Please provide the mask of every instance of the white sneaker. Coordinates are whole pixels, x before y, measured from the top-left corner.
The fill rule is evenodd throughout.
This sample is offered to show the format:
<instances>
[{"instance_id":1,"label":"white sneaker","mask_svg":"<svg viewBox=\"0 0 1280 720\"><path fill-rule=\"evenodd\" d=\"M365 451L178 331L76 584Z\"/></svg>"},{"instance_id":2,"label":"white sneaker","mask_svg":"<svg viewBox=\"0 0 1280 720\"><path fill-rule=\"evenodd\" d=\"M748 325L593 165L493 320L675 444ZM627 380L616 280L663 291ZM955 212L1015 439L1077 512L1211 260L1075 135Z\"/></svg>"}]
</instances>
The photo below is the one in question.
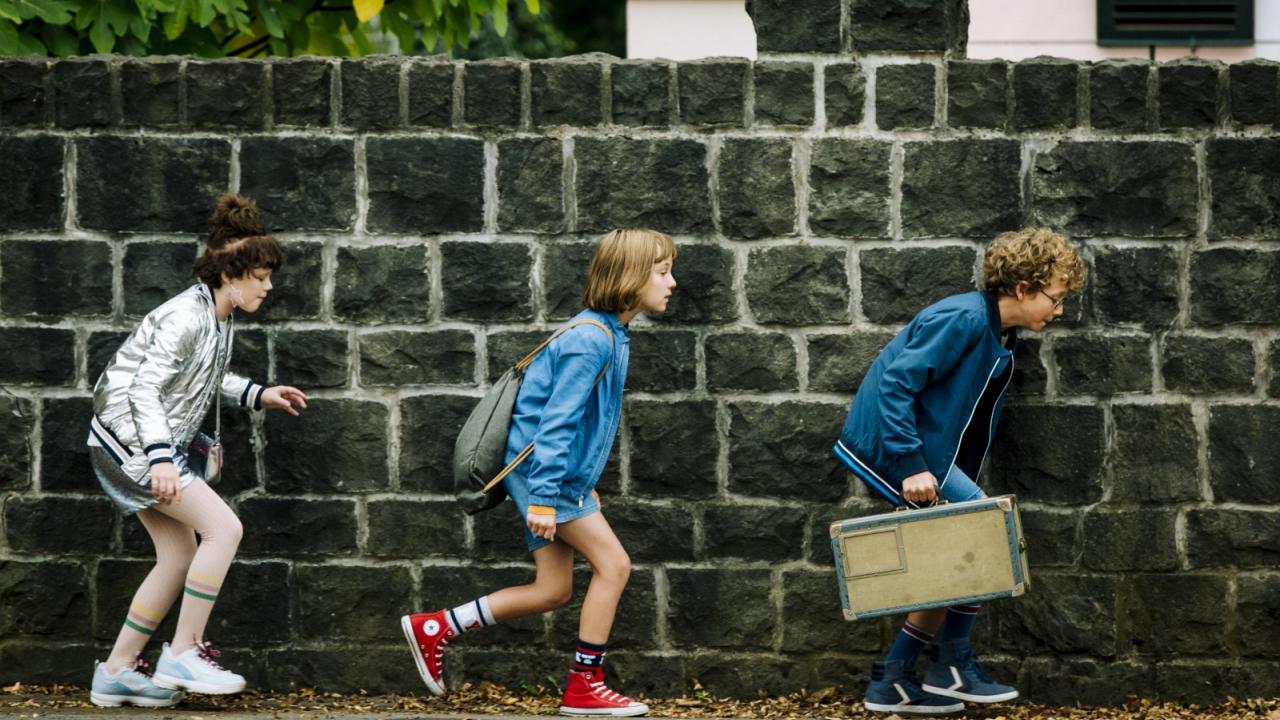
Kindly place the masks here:
<instances>
[{"instance_id":1,"label":"white sneaker","mask_svg":"<svg viewBox=\"0 0 1280 720\"><path fill-rule=\"evenodd\" d=\"M143 707L171 707L183 699L184 693L180 691L156 686L152 679L150 669L146 661L138 656L134 666L123 668L114 675L109 674L104 663L95 662L95 670L92 682L90 698L93 704L100 707L118 707L125 704Z\"/></svg>"},{"instance_id":2,"label":"white sneaker","mask_svg":"<svg viewBox=\"0 0 1280 720\"><path fill-rule=\"evenodd\" d=\"M182 689L189 692L207 694L231 694L243 691L247 683L242 676L222 668L216 660L222 653L207 640L199 643L185 652L175 656L166 642L163 646L153 679L154 684L163 688Z\"/></svg>"}]
</instances>

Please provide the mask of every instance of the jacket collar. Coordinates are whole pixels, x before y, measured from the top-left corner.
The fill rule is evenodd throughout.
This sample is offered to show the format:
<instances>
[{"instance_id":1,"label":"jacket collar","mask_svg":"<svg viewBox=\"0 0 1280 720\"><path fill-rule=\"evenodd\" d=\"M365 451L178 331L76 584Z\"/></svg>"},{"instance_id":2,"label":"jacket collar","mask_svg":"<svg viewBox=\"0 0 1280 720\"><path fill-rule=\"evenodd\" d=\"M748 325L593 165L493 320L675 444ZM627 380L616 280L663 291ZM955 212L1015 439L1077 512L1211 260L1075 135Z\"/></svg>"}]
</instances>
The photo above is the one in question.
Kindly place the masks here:
<instances>
[{"instance_id":1,"label":"jacket collar","mask_svg":"<svg viewBox=\"0 0 1280 720\"><path fill-rule=\"evenodd\" d=\"M997 294L991 291L982 291L982 295L986 303L989 326L994 337L998 339L1004 336L1003 346L1011 350L1016 342L1016 328L1011 327L1006 331L1002 331Z\"/></svg>"}]
</instances>

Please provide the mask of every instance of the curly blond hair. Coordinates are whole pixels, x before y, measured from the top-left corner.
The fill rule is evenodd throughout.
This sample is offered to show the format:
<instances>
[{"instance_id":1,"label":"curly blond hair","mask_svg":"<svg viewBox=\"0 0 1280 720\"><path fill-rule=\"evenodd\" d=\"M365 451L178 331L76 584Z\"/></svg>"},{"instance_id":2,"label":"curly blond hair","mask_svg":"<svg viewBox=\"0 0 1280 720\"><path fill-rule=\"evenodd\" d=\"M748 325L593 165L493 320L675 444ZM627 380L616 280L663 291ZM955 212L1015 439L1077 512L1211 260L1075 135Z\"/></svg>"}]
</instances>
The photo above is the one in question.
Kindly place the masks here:
<instances>
[{"instance_id":1,"label":"curly blond hair","mask_svg":"<svg viewBox=\"0 0 1280 720\"><path fill-rule=\"evenodd\" d=\"M1071 291L1078 291L1084 287L1086 276L1085 264L1078 249L1069 238L1048 228L1032 227L1003 233L996 237L986 249L982 267L982 279L985 289L1004 295L1014 295L1018 284L1027 283L1026 290L1034 293L1053 283L1057 278L1063 278Z\"/></svg>"}]
</instances>

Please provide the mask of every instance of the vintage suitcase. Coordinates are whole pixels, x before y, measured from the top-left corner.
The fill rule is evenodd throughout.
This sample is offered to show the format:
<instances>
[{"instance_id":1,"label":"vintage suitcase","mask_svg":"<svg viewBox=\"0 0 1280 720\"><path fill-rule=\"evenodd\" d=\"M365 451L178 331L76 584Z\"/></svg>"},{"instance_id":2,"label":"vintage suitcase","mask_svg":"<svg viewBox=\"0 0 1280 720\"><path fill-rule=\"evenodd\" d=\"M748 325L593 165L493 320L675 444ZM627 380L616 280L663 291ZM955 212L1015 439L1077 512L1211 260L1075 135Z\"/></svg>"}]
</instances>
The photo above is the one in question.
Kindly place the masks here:
<instances>
[{"instance_id":1,"label":"vintage suitcase","mask_svg":"<svg viewBox=\"0 0 1280 720\"><path fill-rule=\"evenodd\" d=\"M844 618L851 620L1021 595L1030 586L1026 552L1015 495L1006 495L976 500L894 512L835 522L829 527Z\"/></svg>"}]
</instances>

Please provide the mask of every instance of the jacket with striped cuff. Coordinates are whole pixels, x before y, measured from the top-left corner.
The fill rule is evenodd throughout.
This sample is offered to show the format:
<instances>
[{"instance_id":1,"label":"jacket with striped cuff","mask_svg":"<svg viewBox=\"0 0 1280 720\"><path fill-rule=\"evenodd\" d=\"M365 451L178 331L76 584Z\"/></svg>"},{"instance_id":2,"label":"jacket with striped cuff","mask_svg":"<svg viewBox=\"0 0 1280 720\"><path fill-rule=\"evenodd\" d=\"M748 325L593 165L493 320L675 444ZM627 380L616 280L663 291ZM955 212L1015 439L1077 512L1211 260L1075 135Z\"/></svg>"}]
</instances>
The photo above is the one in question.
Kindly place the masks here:
<instances>
[{"instance_id":1,"label":"jacket with striped cuff","mask_svg":"<svg viewBox=\"0 0 1280 720\"><path fill-rule=\"evenodd\" d=\"M219 328L211 290L199 283L161 305L146 316L119 348L97 381L94 390L94 412L101 424L132 453L145 453L149 465L172 461L175 448L186 448L214 404L214 382L228 364L234 342L234 323L230 319ZM264 386L226 370L220 383L224 406L260 410ZM103 440L90 432L88 444L102 446Z\"/></svg>"}]
</instances>

